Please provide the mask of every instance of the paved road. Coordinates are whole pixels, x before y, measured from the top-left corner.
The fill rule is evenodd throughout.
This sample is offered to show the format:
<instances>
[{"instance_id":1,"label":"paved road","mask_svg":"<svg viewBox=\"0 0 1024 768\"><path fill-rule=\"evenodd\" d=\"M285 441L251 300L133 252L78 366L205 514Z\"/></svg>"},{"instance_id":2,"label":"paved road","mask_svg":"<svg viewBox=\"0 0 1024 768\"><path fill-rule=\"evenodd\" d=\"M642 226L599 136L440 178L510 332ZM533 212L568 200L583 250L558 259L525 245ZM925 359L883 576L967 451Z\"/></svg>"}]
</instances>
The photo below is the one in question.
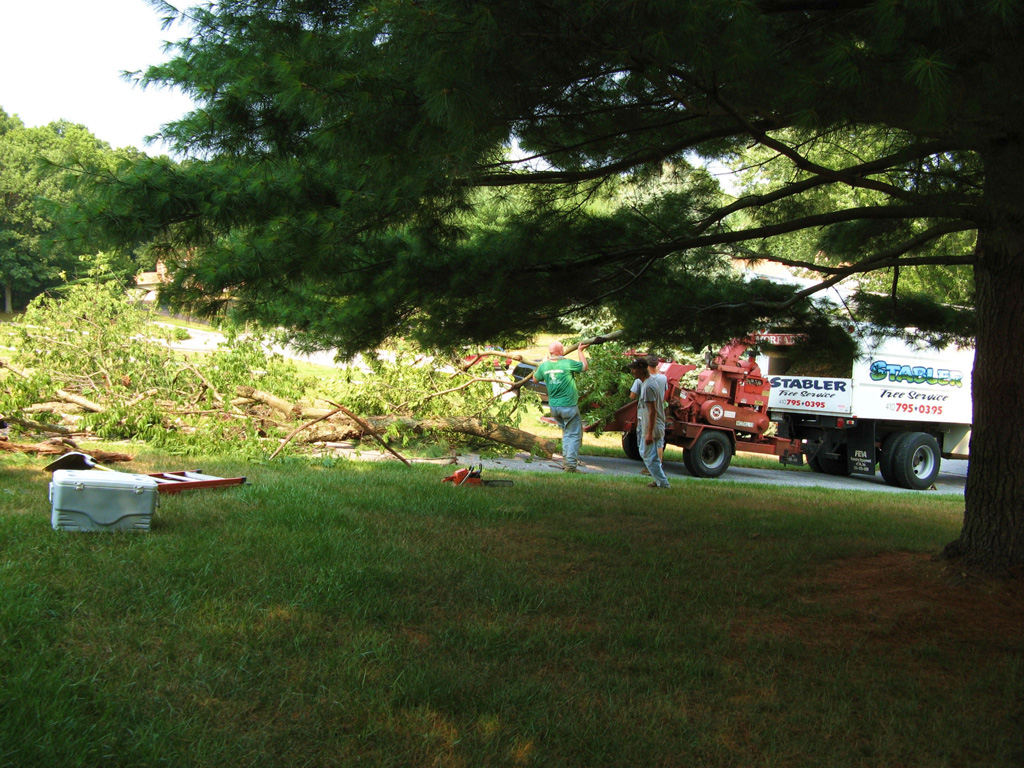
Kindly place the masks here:
<instances>
[{"instance_id":1,"label":"paved road","mask_svg":"<svg viewBox=\"0 0 1024 768\"><path fill-rule=\"evenodd\" d=\"M752 483L802 487L825 487L839 489L896 493L918 493L887 485L880 476L871 477L861 476L839 477L788 468L772 469L754 469L732 466L719 478L712 480L691 477L681 462L667 462L666 473L672 483L696 483L721 482ZM529 460L523 455L512 458L482 459L475 455L461 455L458 462L460 466L482 463L484 468L484 478L497 478L506 471L560 472L556 462L548 460ZM633 476L638 477L643 464L625 458L584 456L583 474ZM934 490L923 492L956 495L963 495L967 469L967 461L944 461Z\"/></svg>"}]
</instances>

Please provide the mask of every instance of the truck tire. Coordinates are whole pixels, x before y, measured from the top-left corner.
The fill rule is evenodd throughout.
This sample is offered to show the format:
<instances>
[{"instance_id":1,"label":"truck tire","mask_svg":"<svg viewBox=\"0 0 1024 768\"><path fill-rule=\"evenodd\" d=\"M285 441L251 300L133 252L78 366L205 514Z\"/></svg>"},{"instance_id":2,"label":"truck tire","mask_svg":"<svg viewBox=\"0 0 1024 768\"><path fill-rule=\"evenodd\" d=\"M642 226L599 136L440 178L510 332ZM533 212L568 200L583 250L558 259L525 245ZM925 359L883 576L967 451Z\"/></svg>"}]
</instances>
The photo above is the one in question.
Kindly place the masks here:
<instances>
[{"instance_id":1,"label":"truck tire","mask_svg":"<svg viewBox=\"0 0 1024 768\"><path fill-rule=\"evenodd\" d=\"M903 438L896 441L892 454L892 472L897 485L906 489L924 490L930 487L938 476L941 462L941 453L937 440L926 433L914 432L904 434Z\"/></svg>"},{"instance_id":2,"label":"truck tire","mask_svg":"<svg viewBox=\"0 0 1024 768\"><path fill-rule=\"evenodd\" d=\"M731 462L732 450L731 440L724 434L715 430L705 430L699 435L690 448L683 451L684 464L692 476L706 478L716 478L725 472Z\"/></svg>"},{"instance_id":3,"label":"truck tire","mask_svg":"<svg viewBox=\"0 0 1024 768\"><path fill-rule=\"evenodd\" d=\"M625 455L629 458L636 461L641 461L642 457L640 452L638 443L637 432L635 430L628 432L624 432L622 438L622 448Z\"/></svg>"},{"instance_id":4,"label":"truck tire","mask_svg":"<svg viewBox=\"0 0 1024 768\"><path fill-rule=\"evenodd\" d=\"M893 486L898 486L894 472L894 457L898 444L909 434L905 432L895 432L886 436L883 440L879 449L879 456L878 458L879 470L886 483Z\"/></svg>"},{"instance_id":5,"label":"truck tire","mask_svg":"<svg viewBox=\"0 0 1024 768\"><path fill-rule=\"evenodd\" d=\"M812 456L808 457L808 464L815 472L835 476L848 476L851 474L846 457L846 449L844 447L840 449L840 459L833 459L825 456L824 451L820 451Z\"/></svg>"}]
</instances>

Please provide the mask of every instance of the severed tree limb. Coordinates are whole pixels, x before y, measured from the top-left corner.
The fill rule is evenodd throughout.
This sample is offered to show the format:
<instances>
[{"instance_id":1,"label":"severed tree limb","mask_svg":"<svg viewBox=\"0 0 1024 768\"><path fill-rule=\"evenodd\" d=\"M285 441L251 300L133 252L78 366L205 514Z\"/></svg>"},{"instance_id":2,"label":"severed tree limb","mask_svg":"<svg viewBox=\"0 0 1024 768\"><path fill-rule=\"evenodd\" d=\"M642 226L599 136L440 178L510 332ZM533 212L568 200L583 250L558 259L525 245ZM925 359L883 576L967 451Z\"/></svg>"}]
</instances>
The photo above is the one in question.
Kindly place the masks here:
<instances>
[{"instance_id":1,"label":"severed tree limb","mask_svg":"<svg viewBox=\"0 0 1024 768\"><path fill-rule=\"evenodd\" d=\"M607 334L593 337L589 339L585 339L567 346L563 349L566 355L576 350L582 344L589 346L595 345L610 341L616 340L622 337L624 332L620 329Z\"/></svg>"},{"instance_id":2,"label":"severed tree limb","mask_svg":"<svg viewBox=\"0 0 1024 768\"><path fill-rule=\"evenodd\" d=\"M513 427L493 424L471 417L453 417L419 420L407 417L380 416L378 417L367 417L366 421L376 430L382 432L394 424L413 431L428 431L451 432L470 435L517 448L530 453L539 454L549 458L557 451L557 443ZM317 441L338 441L356 439L363 433L357 424L339 424L332 421L328 430L316 430L313 439Z\"/></svg>"},{"instance_id":3,"label":"severed tree limb","mask_svg":"<svg viewBox=\"0 0 1024 768\"><path fill-rule=\"evenodd\" d=\"M625 332L621 330L617 330L607 334L596 336L589 339L584 339L564 347L564 355L568 355L572 352L578 349L580 345L592 346L621 338ZM532 374L517 380L502 394L513 393L518 393L521 388L532 378ZM538 366L540 364L529 362L530 365ZM521 357L517 357L518 361L523 362Z\"/></svg>"},{"instance_id":4,"label":"severed tree limb","mask_svg":"<svg viewBox=\"0 0 1024 768\"><path fill-rule=\"evenodd\" d=\"M8 441L0 441L0 451L11 453L21 453L39 455L48 455L63 454L77 449L72 440L67 440L67 445L62 438L54 438L38 443L29 445L13 443Z\"/></svg>"},{"instance_id":5,"label":"severed tree limb","mask_svg":"<svg viewBox=\"0 0 1024 768\"><path fill-rule=\"evenodd\" d=\"M342 406L335 404L336 408L321 416L296 428L289 433L278 448L268 459L273 459L295 435L321 421L325 420L338 413L343 413L358 424L364 432L369 434L379 442L390 452L408 466L411 466L410 462L389 446L373 429L370 425Z\"/></svg>"},{"instance_id":6,"label":"severed tree limb","mask_svg":"<svg viewBox=\"0 0 1024 768\"><path fill-rule=\"evenodd\" d=\"M425 396L416 401L415 404L418 405L436 397L463 390L475 383L481 382L486 383L496 383L504 385L510 385L509 381L501 379L474 377L460 385L452 388L435 392Z\"/></svg>"},{"instance_id":7,"label":"severed tree limb","mask_svg":"<svg viewBox=\"0 0 1024 768\"><path fill-rule=\"evenodd\" d=\"M223 403L223 398L216 389L203 375L196 367L186 362L185 367L196 375L202 383L206 390L210 392L215 402L219 403Z\"/></svg>"},{"instance_id":8,"label":"severed tree limb","mask_svg":"<svg viewBox=\"0 0 1024 768\"><path fill-rule=\"evenodd\" d=\"M4 360L0 360L0 369L6 368L22 378L28 378L28 376L22 371L12 366Z\"/></svg>"},{"instance_id":9,"label":"severed tree limb","mask_svg":"<svg viewBox=\"0 0 1024 768\"><path fill-rule=\"evenodd\" d=\"M66 415L78 414L82 411L81 407L71 403L60 402L56 401L50 401L27 406L19 410L24 414L51 413Z\"/></svg>"},{"instance_id":10,"label":"severed tree limb","mask_svg":"<svg viewBox=\"0 0 1024 768\"><path fill-rule=\"evenodd\" d=\"M410 462L387 444L387 442L380 437L372 427L360 418L346 408L336 403L331 403L339 410L354 421L382 445L386 449L408 466L412 466Z\"/></svg>"},{"instance_id":11,"label":"severed tree limb","mask_svg":"<svg viewBox=\"0 0 1024 768\"><path fill-rule=\"evenodd\" d=\"M27 429L37 430L43 432L50 432L62 435L68 435L75 434L77 431L67 427L56 425L42 423L31 420L18 418L10 416L4 416L5 420L9 423L17 425Z\"/></svg>"},{"instance_id":12,"label":"severed tree limb","mask_svg":"<svg viewBox=\"0 0 1024 768\"><path fill-rule=\"evenodd\" d=\"M140 393L129 400L126 404L126 408L131 408L143 401L143 400L158 394L159 390L155 388L153 388Z\"/></svg>"},{"instance_id":13,"label":"severed tree limb","mask_svg":"<svg viewBox=\"0 0 1024 768\"><path fill-rule=\"evenodd\" d=\"M339 407L309 422L303 424L291 431L284 439L281 444L268 459L273 460L295 435L302 431L311 427L317 423L327 419L343 410Z\"/></svg>"},{"instance_id":14,"label":"severed tree limb","mask_svg":"<svg viewBox=\"0 0 1024 768\"><path fill-rule=\"evenodd\" d=\"M303 414L303 410L296 405L275 395L247 386L238 386L235 391L238 396L264 403L289 418L300 418Z\"/></svg>"},{"instance_id":15,"label":"severed tree limb","mask_svg":"<svg viewBox=\"0 0 1024 768\"><path fill-rule=\"evenodd\" d=\"M18 444L0 441L0 451L15 453L23 453L39 455L62 455L74 451L80 451L79 447L71 440L64 438L54 438L46 441L30 445ZM133 457L127 454L96 450L91 450L87 453L96 461L102 463L125 462L132 461Z\"/></svg>"},{"instance_id":16,"label":"severed tree limb","mask_svg":"<svg viewBox=\"0 0 1024 768\"><path fill-rule=\"evenodd\" d=\"M54 392L60 400L78 405L90 411L98 413L102 413L106 411L105 407L89 400L81 396L58 389Z\"/></svg>"},{"instance_id":17,"label":"severed tree limb","mask_svg":"<svg viewBox=\"0 0 1024 768\"><path fill-rule=\"evenodd\" d=\"M519 448L531 453L539 453L549 458L556 452L556 443L515 428L493 424L471 417L455 417L420 420L406 417L386 416L360 418L342 409L343 413L355 422L358 427L336 427L327 436L318 433L316 439L355 439L366 433L372 434L383 432L394 422L408 429L446 431L467 434ZM315 421L305 426L305 429L336 414L324 409L302 408L275 396L246 386L241 386L235 389L237 394L266 404L288 416L313 417Z\"/></svg>"}]
</instances>

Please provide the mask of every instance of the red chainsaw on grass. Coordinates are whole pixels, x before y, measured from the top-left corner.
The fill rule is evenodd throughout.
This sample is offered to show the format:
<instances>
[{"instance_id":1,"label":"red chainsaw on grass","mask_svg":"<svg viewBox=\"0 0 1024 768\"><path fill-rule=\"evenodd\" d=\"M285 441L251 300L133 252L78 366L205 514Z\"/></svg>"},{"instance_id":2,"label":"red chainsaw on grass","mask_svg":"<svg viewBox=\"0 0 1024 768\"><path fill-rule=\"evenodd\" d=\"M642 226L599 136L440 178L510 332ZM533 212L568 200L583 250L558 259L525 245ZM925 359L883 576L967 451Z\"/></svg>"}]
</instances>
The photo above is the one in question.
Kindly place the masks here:
<instances>
[{"instance_id":1,"label":"red chainsaw on grass","mask_svg":"<svg viewBox=\"0 0 1024 768\"><path fill-rule=\"evenodd\" d=\"M450 476L443 478L442 482L451 482L457 486L467 485L484 486L512 486L514 483L510 480L482 480L482 463L475 468L471 465L470 467L458 469Z\"/></svg>"}]
</instances>

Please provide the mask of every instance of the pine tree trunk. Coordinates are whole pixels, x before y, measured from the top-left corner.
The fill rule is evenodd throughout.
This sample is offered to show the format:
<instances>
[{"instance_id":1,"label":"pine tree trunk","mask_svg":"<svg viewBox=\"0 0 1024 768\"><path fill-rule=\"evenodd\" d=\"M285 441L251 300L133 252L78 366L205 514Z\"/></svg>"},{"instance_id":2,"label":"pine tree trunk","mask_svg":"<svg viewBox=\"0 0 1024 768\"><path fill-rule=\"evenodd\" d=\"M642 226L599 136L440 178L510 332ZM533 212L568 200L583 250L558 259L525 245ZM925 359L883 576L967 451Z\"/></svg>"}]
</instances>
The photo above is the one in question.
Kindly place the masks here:
<instances>
[{"instance_id":1,"label":"pine tree trunk","mask_svg":"<svg viewBox=\"0 0 1024 768\"><path fill-rule=\"evenodd\" d=\"M9 314L13 312L12 299L12 286L9 282L4 284L4 308L5 313Z\"/></svg>"},{"instance_id":2,"label":"pine tree trunk","mask_svg":"<svg viewBox=\"0 0 1024 768\"><path fill-rule=\"evenodd\" d=\"M973 377L973 422L964 519L960 537L945 548L948 556L960 558L967 565L999 570L1024 565L1024 428L1024 346L1021 342L1024 325L1024 184L1024 147L1017 143L983 152L986 174L985 193L993 219L979 228L975 274L976 289L977 343Z\"/></svg>"}]
</instances>

